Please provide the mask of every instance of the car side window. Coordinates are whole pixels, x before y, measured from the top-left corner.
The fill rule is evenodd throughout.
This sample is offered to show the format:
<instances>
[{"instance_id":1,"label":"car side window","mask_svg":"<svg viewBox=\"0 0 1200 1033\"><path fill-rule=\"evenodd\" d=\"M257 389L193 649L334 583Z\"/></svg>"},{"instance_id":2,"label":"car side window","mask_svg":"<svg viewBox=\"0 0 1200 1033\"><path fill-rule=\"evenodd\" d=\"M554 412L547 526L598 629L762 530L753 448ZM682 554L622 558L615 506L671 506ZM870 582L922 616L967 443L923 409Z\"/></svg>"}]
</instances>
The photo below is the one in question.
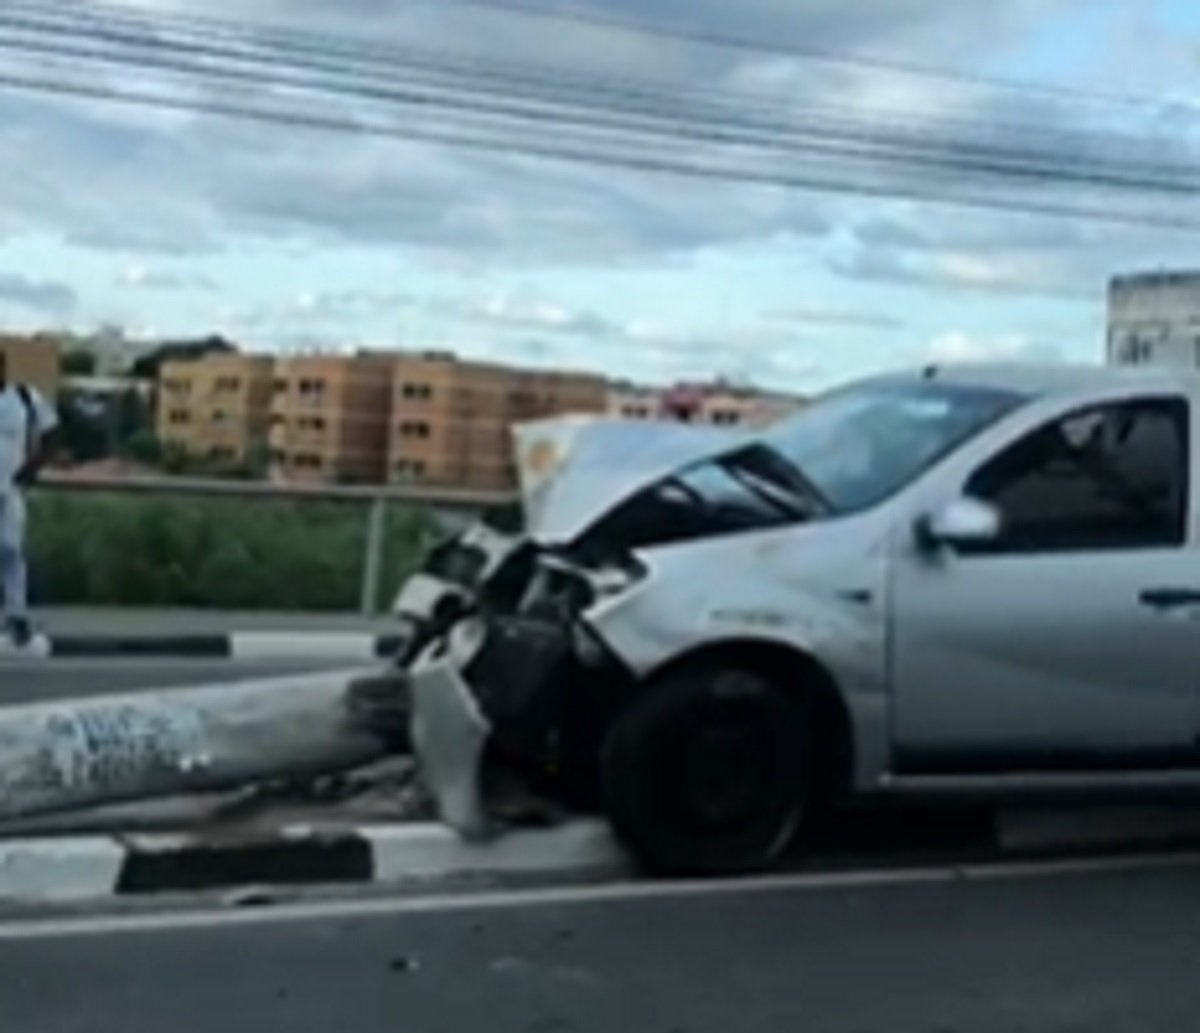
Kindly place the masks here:
<instances>
[{"instance_id":1,"label":"car side window","mask_svg":"<svg viewBox=\"0 0 1200 1033\"><path fill-rule=\"evenodd\" d=\"M981 549L988 552L1054 551L1141 548L1182 544L1185 538L1188 489L1188 403L1177 398L1154 398L1087 408L1040 427L986 463L968 480L966 494L994 504L1001 514L1001 534Z\"/></svg>"}]
</instances>

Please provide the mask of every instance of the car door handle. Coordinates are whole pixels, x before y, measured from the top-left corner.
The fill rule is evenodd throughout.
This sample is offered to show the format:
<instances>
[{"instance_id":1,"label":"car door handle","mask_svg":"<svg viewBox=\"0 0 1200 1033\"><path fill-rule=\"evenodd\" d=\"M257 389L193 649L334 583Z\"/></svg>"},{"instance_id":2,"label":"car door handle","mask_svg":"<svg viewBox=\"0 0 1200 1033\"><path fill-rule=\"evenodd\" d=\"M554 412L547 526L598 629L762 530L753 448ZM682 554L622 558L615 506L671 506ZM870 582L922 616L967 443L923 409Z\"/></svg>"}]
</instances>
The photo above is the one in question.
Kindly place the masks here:
<instances>
[{"instance_id":1,"label":"car door handle","mask_svg":"<svg viewBox=\"0 0 1200 1033\"><path fill-rule=\"evenodd\" d=\"M1144 605L1157 610L1165 610L1188 606L1200 605L1200 589L1176 587L1160 587L1144 589L1139 593L1139 602Z\"/></svg>"}]
</instances>

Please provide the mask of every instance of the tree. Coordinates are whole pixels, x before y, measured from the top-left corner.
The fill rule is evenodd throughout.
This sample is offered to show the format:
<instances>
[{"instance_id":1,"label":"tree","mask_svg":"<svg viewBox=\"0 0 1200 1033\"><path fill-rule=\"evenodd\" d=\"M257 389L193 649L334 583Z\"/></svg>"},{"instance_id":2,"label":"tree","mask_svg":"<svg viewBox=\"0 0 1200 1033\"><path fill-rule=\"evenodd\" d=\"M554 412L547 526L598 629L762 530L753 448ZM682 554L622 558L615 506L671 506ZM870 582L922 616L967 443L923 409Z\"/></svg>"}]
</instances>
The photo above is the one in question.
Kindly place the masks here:
<instances>
[{"instance_id":1,"label":"tree","mask_svg":"<svg viewBox=\"0 0 1200 1033\"><path fill-rule=\"evenodd\" d=\"M58 447L75 463L92 461L104 457L108 452L110 437L102 411L97 412L88 408L76 397L64 395L59 405Z\"/></svg>"},{"instance_id":2,"label":"tree","mask_svg":"<svg viewBox=\"0 0 1200 1033\"><path fill-rule=\"evenodd\" d=\"M91 376L95 374L96 366L96 357L91 351L84 349L73 349L68 351L62 356L61 365L62 373L67 376Z\"/></svg>"},{"instance_id":3,"label":"tree","mask_svg":"<svg viewBox=\"0 0 1200 1033\"><path fill-rule=\"evenodd\" d=\"M139 463L153 466L164 462L164 446L152 429L148 428L143 428L130 435L125 442L125 448L129 458Z\"/></svg>"},{"instance_id":4,"label":"tree","mask_svg":"<svg viewBox=\"0 0 1200 1033\"><path fill-rule=\"evenodd\" d=\"M157 380L159 369L164 362L180 359L185 360L199 359L209 354L233 353L238 350L236 346L219 335L211 335L200 339L164 343L136 360L130 370L130 375L135 379Z\"/></svg>"},{"instance_id":5,"label":"tree","mask_svg":"<svg viewBox=\"0 0 1200 1033\"><path fill-rule=\"evenodd\" d=\"M131 386L121 393L115 403L116 409L115 418L117 438L126 445L133 436L153 427L153 409L146 395L136 387Z\"/></svg>"}]
</instances>

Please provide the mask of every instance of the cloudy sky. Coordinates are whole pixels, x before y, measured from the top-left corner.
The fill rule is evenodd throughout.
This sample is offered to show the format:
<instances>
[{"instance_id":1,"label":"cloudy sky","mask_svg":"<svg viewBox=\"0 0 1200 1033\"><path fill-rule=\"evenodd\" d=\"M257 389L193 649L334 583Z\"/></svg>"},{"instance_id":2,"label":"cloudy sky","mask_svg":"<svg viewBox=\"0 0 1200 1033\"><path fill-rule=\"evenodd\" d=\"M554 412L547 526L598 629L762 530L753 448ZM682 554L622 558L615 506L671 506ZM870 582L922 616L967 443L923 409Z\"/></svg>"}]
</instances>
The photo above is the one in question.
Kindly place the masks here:
<instances>
[{"instance_id":1,"label":"cloudy sky","mask_svg":"<svg viewBox=\"0 0 1200 1033\"><path fill-rule=\"evenodd\" d=\"M815 389L867 370L936 358L1023 358L1095 361L1102 355L1104 281L1114 271L1157 265L1200 265L1200 232L744 184L540 160L374 136L339 134L15 91L0 88L0 324L22 328L121 325L136 335L225 334L253 348L437 347L512 361L591 368L646 379L725 375L778 387ZM761 103L911 119L950 113L960 124L1098 128L1168 148L1180 125L1189 134L1200 41L1200 9L1181 0L583 0L536 0L572 14L561 20L451 0L342 0L335 14L321 0L140 0L153 14L204 14L320 32L327 39L426 48L618 83ZM774 49L731 48L604 27L593 16L689 26L689 34L748 37L778 44ZM0 48L0 75L30 71L29 57ZM823 54L853 55L865 62L846 67L814 59ZM1036 82L1056 90L1008 90L992 81ZM945 69L947 78L908 74L895 65ZM1099 99L1100 94L1143 95L1159 105Z\"/></svg>"}]
</instances>

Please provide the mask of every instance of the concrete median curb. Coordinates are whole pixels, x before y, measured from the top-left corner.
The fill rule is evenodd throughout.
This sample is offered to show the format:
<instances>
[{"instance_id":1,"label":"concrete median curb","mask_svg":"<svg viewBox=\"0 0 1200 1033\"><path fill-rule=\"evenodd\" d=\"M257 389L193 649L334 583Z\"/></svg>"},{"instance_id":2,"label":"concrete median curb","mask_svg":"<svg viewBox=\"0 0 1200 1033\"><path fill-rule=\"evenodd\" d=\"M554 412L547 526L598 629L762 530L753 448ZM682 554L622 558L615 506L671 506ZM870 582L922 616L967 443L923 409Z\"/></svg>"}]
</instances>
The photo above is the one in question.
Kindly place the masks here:
<instances>
[{"instance_id":1,"label":"concrete median curb","mask_svg":"<svg viewBox=\"0 0 1200 1033\"><path fill-rule=\"evenodd\" d=\"M324 660L358 662L386 658L398 650L401 643L399 635L336 631L328 632L269 631L257 630L214 634L110 635L54 635L50 637L50 653L51 657L78 658L160 657L221 659L253 661Z\"/></svg>"},{"instance_id":2,"label":"concrete median curb","mask_svg":"<svg viewBox=\"0 0 1200 1033\"><path fill-rule=\"evenodd\" d=\"M357 883L400 884L406 881L513 875L577 877L627 871L628 863L603 822L577 820L552 828L514 831L487 843L468 843L441 824L367 825L343 831L325 831L302 827L286 828L270 838L228 841L204 841L184 836L78 837L0 841L0 902L40 903L84 901L116 896L243 887Z\"/></svg>"}]
</instances>

